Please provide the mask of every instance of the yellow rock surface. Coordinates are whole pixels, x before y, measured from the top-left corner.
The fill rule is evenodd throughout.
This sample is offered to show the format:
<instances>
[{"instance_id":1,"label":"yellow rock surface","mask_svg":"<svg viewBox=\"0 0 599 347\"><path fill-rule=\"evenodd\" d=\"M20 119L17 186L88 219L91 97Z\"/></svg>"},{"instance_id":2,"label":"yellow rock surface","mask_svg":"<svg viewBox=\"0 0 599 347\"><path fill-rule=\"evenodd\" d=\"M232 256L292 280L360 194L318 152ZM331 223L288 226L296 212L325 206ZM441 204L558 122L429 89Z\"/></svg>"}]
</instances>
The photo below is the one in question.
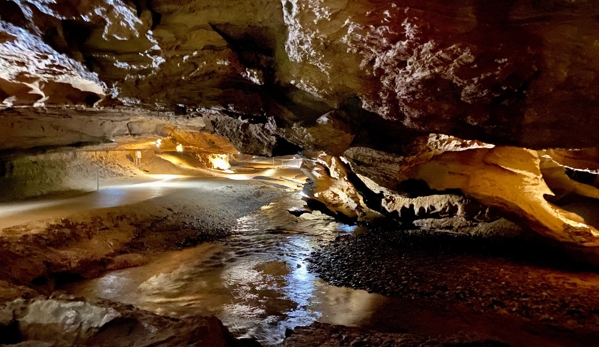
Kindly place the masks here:
<instances>
[{"instance_id":1,"label":"yellow rock surface","mask_svg":"<svg viewBox=\"0 0 599 347\"><path fill-rule=\"evenodd\" d=\"M412 170L410 177L426 181L431 188L439 190L452 189L459 189L465 194L488 206L494 206L522 222L540 234L556 240L586 246L599 246L599 231L585 223L582 218L551 204L545 200L544 195L554 195L543 179L540 168L540 159L536 151L512 147L496 147L491 149L476 149L459 152L448 152L436 156L429 162Z\"/></svg>"}]
</instances>

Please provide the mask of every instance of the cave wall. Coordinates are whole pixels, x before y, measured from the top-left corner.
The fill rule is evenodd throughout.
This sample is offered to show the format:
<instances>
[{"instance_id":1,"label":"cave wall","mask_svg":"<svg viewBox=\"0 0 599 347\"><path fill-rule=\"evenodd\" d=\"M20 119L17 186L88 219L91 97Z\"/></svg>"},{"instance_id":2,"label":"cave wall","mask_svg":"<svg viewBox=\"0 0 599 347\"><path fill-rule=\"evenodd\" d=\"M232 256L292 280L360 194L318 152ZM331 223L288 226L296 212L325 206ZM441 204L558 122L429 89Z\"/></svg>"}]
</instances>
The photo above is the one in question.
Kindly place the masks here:
<instances>
[{"instance_id":1,"label":"cave wall","mask_svg":"<svg viewBox=\"0 0 599 347\"><path fill-rule=\"evenodd\" d=\"M534 147L596 146L590 126L595 124L599 93L596 56L599 52L599 7L597 1L497 1L493 2L468 0L452 1L369 1L306 1L286 1L285 21L290 31L285 47L292 63L283 75L288 82L336 104L355 94L362 100L363 108L387 119L397 121L412 129L484 140L488 142Z\"/></svg>"},{"instance_id":2,"label":"cave wall","mask_svg":"<svg viewBox=\"0 0 599 347\"><path fill-rule=\"evenodd\" d=\"M143 173L133 162L133 151L78 151L72 150L36 154L26 153L0 157L0 201L9 201L40 196L65 191L93 191L97 189L96 175L99 174L103 186L107 181L122 178L130 178Z\"/></svg>"},{"instance_id":3,"label":"cave wall","mask_svg":"<svg viewBox=\"0 0 599 347\"><path fill-rule=\"evenodd\" d=\"M0 149L9 154L20 149L43 151L70 146L108 145L160 139L173 134L173 130L228 138L236 151L266 156L295 153L302 150L323 151L335 157L327 161L345 163L349 177L358 176L396 193L407 180L420 180L444 194L457 192L488 206L495 207L542 234L563 241L595 246L598 233L579 217L557 210L543 197L554 194L543 178L540 158L548 152L559 167L590 171L598 166L596 157L579 158L568 150L586 148L583 152L592 154L597 146L594 131L599 125L599 63L599 3L595 0L502 0L491 3L478 0L441 1L385 0L239 0L220 2L197 0L106 0L46 2L31 0L0 0ZM346 190L355 202L366 199ZM528 181L534 188L517 191L516 187L527 187ZM574 186L567 180L560 180L569 189Z\"/></svg>"}]
</instances>

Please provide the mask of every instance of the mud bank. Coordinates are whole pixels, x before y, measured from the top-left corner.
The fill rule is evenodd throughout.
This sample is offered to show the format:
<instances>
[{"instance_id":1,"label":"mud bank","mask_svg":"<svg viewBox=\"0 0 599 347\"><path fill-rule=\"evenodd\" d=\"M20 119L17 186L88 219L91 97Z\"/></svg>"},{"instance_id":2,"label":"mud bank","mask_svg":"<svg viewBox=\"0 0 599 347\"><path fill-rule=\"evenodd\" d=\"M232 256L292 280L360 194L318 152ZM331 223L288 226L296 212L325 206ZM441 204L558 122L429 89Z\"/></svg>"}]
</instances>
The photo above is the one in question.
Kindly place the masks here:
<instances>
[{"instance_id":1,"label":"mud bank","mask_svg":"<svg viewBox=\"0 0 599 347\"><path fill-rule=\"evenodd\" d=\"M147 253L184 248L203 242L227 236L238 218L270 202L282 194L282 190L251 181L233 181L221 179L211 179L194 184L186 184L166 195L129 205L90 211L73 215L66 218L33 222L7 228L0 231L0 280L12 285L29 287L42 294L49 294L55 287L56 282L81 278L97 277L101 272L145 263ZM4 285L5 290L0 290L0 294L5 293L9 296L0 298L4 300L15 299L13 294L21 291L5 289L10 285Z\"/></svg>"},{"instance_id":2,"label":"mud bank","mask_svg":"<svg viewBox=\"0 0 599 347\"><path fill-rule=\"evenodd\" d=\"M311 255L309 269L331 284L361 289L399 299L402 303L393 319L404 325L406 332L436 335L460 331L476 332L485 338L506 342L513 346L597 346L599 339L599 299L596 295L599 285L599 276L581 264L568 260L550 245L545 245L531 240L489 239L424 232L412 233L405 231L375 231L364 234L340 237ZM439 319L432 320L421 312L436 312ZM385 330L384 321L378 330Z\"/></svg>"}]
</instances>

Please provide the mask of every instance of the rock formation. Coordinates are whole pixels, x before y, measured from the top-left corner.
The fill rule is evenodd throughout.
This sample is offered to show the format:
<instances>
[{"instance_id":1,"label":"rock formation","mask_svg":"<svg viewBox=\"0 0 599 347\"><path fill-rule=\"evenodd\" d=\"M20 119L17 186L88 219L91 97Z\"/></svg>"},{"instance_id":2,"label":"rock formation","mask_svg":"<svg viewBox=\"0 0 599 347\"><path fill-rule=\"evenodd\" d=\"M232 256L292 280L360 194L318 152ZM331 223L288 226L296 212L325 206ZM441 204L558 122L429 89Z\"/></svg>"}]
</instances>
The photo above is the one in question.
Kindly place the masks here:
<instances>
[{"instance_id":1,"label":"rock formation","mask_svg":"<svg viewBox=\"0 0 599 347\"><path fill-rule=\"evenodd\" d=\"M537 232L561 257L563 248L599 264L599 221L591 203L582 210L573 197L597 199L599 100L599 0L425 0L59 0L0 0L0 202L69 190L93 190L98 180L144 173L195 173L203 167L226 171L232 154L267 156L301 154L308 180L304 190L309 205L343 220L366 222L383 219L397 226L476 234ZM224 181L216 188L196 187L147 202L77 214L68 218L6 227L0 245L0 303L14 300L0 310L0 344L39 345L164 345L243 346L214 318L169 319L112 303L85 302L67 297L34 298L38 293L49 294L62 277L95 277L100 272L145 263L148 252L186 247L225 235L239 217L278 196L274 189ZM393 345L448 344L413 335L376 333L316 325L291 335L285 345ZM475 296L487 308L499 301L475 291ZM395 235L370 233L359 238L392 240ZM584 316L558 301L560 313ZM208 207L198 200L197 190L203 190ZM362 253L359 264L371 262L370 254ZM346 247L336 255L349 259ZM243 194L226 194L243 186ZM543 287L530 287L548 297ZM433 282L427 275L423 283L427 287ZM170 243L157 242L161 234Z\"/></svg>"},{"instance_id":2,"label":"rock formation","mask_svg":"<svg viewBox=\"0 0 599 347\"><path fill-rule=\"evenodd\" d=\"M564 0L482 2L473 0L441 1L236 0L227 2L140 0L42 2L30 0L1 0L0 15L0 144L4 159L17 151L40 152L74 146L126 146L171 138L211 154L242 153L268 156L305 151L317 183L313 196L343 216L360 219L396 214L405 221L448 213L475 219L487 215L487 207L552 239L581 246L597 246L597 230L579 217L549 203L545 196L569 192L597 198L596 188L569 180L566 171L598 172L595 132L599 122L599 66L594 59L599 53L599 7L595 0L573 2ZM463 212L473 199L483 205L474 213Z\"/></svg>"},{"instance_id":3,"label":"rock formation","mask_svg":"<svg viewBox=\"0 0 599 347\"><path fill-rule=\"evenodd\" d=\"M135 309L130 306L109 302L97 302L93 303L78 301L74 298L65 296L47 299L17 300L10 303L0 311L0 343L37 346L133 346L180 345L222 347L241 347L245 345L242 341L235 339L216 317L191 317L184 319L177 319L155 315L145 311Z\"/></svg>"}]
</instances>

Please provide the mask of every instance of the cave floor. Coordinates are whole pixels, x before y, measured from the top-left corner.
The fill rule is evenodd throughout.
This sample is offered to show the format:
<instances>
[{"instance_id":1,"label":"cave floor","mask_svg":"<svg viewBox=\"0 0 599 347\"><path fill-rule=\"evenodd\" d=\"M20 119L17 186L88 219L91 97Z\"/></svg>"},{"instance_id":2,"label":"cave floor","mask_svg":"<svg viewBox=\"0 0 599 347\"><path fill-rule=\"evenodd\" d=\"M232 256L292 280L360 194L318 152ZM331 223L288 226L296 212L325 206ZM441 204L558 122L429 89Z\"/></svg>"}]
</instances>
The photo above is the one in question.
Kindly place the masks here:
<instances>
[{"instance_id":1,"label":"cave floor","mask_svg":"<svg viewBox=\"0 0 599 347\"><path fill-rule=\"evenodd\" d=\"M264 345L303 346L525 346L599 346L599 277L597 270L564 258L563 254L537 240L495 236L489 239L443 233L345 225L317 212L295 216L287 211L304 206L292 170L274 171L240 173L237 181L223 178L195 178L171 176L135 185L105 188L98 193L56 200L61 203L29 209L30 216L59 216L66 210L74 215L51 222L29 222L3 229L0 238L0 298L6 293L27 297L64 291L92 302L104 299L184 321L198 315L218 317L237 338L256 338ZM27 211L17 211L15 216L22 219ZM94 197L96 205L81 202Z\"/></svg>"},{"instance_id":2,"label":"cave floor","mask_svg":"<svg viewBox=\"0 0 599 347\"><path fill-rule=\"evenodd\" d=\"M180 318L195 315L217 315L235 336L246 338L256 338L265 345L276 345L282 343L287 329L310 324L321 317L330 323L356 325L371 312L371 307L384 297L359 290L330 286L307 271L306 259L314 249L320 247L337 236L347 234L358 227L337 223L330 217L317 213L296 217L287 210L304 206L299 192L289 192L281 198L255 212L238 219L232 235L220 241L204 243L188 249L155 254L146 265L106 273L98 278L68 284L62 287L66 292L92 300L105 299L117 301L159 314Z\"/></svg>"},{"instance_id":3,"label":"cave floor","mask_svg":"<svg viewBox=\"0 0 599 347\"><path fill-rule=\"evenodd\" d=\"M107 273L99 278L67 284L64 288L67 292L93 300L104 299L114 300L166 316L216 315L238 337L256 338L265 345L305 346L380 346L385 341L405 341L391 346L447 345L471 343L475 346L591 346L599 344L599 276L579 264L552 258L558 253L535 240L528 240L520 244L514 239L482 239L438 233L381 230L340 224L321 214L309 214L295 217L286 210L302 206L299 194L285 196L260 210L239 219L233 235L221 241L206 243L190 249L157 254L147 265ZM437 340L415 340L408 343L407 336L430 336ZM327 323L298 329L286 340L289 330L314 323ZM364 330L354 330L340 326L356 327Z\"/></svg>"},{"instance_id":4,"label":"cave floor","mask_svg":"<svg viewBox=\"0 0 599 347\"><path fill-rule=\"evenodd\" d=\"M384 229L338 238L312 254L308 260L310 270L331 284L364 290L383 295L393 302L394 308L386 310L373 317L366 327L382 331L394 332L399 325L408 332L430 335L450 335L456 332L464 332L515 346L599 346L599 277L595 268L570 258L562 251L533 237L529 239L498 238L490 239L445 233Z\"/></svg>"},{"instance_id":5,"label":"cave floor","mask_svg":"<svg viewBox=\"0 0 599 347\"><path fill-rule=\"evenodd\" d=\"M291 168L276 168L252 163L252 167L240 167L228 173L205 169L200 172L202 176L194 176L163 174L153 174L128 178L100 178L98 191L70 191L52 194L41 198L32 198L22 201L0 202L0 230L14 226L39 220L43 220L68 217L78 213L105 208L129 205L169 194L179 189L193 189L202 184L206 185L230 180L237 181L257 181L281 188L295 188L303 182L296 177L304 175L298 170ZM92 183L96 188L96 182Z\"/></svg>"},{"instance_id":6,"label":"cave floor","mask_svg":"<svg viewBox=\"0 0 599 347\"><path fill-rule=\"evenodd\" d=\"M170 175L150 175L143 177L136 177L131 179L101 180L100 190L88 192L68 192L22 201L0 203L0 230L14 226L39 220L69 217L74 214L97 209L128 205L168 194L177 188L174 182L180 181L186 176Z\"/></svg>"}]
</instances>

